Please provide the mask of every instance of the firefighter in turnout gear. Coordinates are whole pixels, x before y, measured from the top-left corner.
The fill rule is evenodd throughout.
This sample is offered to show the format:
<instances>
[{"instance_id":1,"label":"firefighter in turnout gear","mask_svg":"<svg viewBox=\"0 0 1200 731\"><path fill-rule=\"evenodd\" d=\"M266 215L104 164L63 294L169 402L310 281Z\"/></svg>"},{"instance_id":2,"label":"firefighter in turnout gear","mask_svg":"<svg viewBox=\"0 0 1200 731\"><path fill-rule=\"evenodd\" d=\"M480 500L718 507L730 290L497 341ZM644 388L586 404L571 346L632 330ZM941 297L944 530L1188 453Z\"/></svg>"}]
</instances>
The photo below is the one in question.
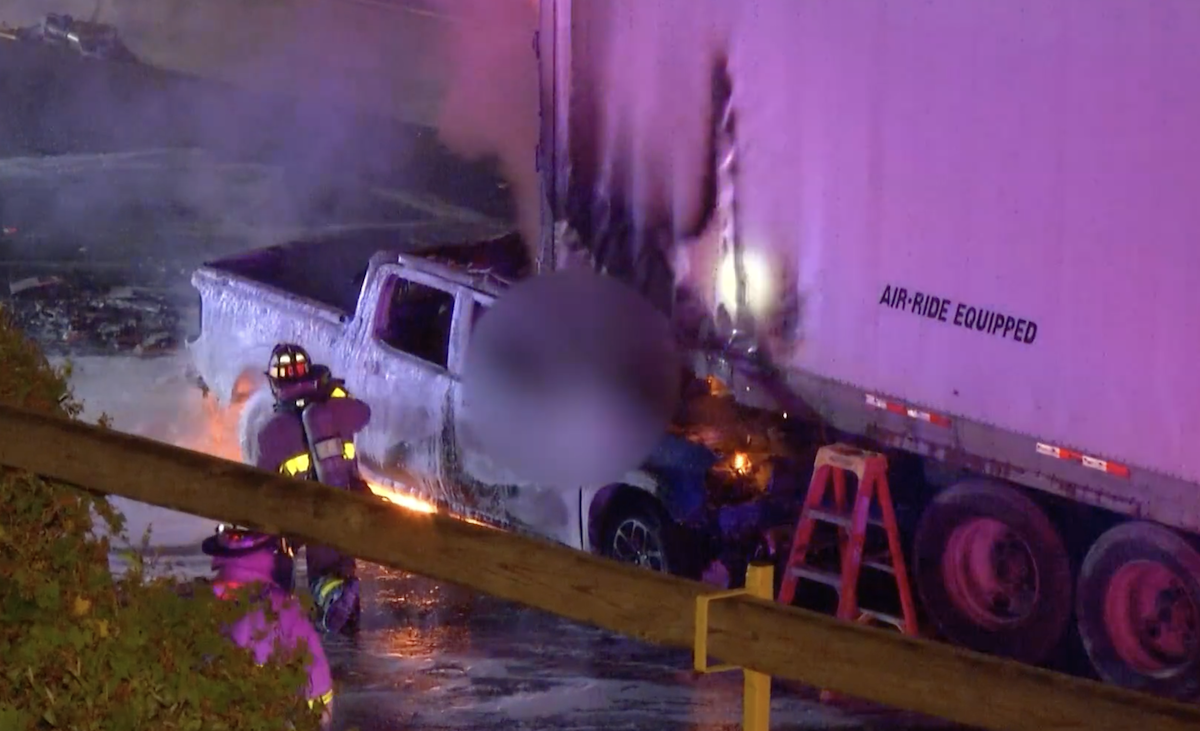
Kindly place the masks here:
<instances>
[{"instance_id":1,"label":"firefighter in turnout gear","mask_svg":"<svg viewBox=\"0 0 1200 731\"><path fill-rule=\"evenodd\" d=\"M330 666L319 636L300 604L280 582L291 577L291 552L285 541L279 537L222 524L215 534L202 543L202 551L212 558L212 570L216 573L210 583L212 591L220 598L236 599L238 588L248 587L253 601L246 614L226 630L230 639L239 646L251 650L258 663L263 664L280 648L288 650L303 646L311 655L305 694L311 707L319 707L323 714L323 728L330 725L332 712L333 686Z\"/></svg>"},{"instance_id":2,"label":"firefighter in turnout gear","mask_svg":"<svg viewBox=\"0 0 1200 731\"><path fill-rule=\"evenodd\" d=\"M328 368L313 363L308 353L298 345L284 343L274 347L266 374L275 400L274 415L257 435L259 468L302 479L314 480L335 488L359 491L368 490L358 473L353 438L370 421L370 410L367 404L350 396L341 381L333 378ZM329 634L355 627L360 609L359 586L354 559L325 546L307 545L306 565L310 591L318 609L317 626Z\"/></svg>"}]
</instances>

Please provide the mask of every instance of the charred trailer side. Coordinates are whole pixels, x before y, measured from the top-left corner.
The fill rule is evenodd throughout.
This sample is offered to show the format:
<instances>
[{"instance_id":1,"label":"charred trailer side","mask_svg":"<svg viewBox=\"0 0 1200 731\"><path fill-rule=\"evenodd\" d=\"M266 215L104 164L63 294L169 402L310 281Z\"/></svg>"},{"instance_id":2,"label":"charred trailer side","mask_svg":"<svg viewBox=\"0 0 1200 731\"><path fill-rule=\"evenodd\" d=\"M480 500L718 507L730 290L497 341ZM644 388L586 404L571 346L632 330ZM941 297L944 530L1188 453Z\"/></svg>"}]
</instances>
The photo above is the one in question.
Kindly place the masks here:
<instances>
[{"instance_id":1,"label":"charred trailer side","mask_svg":"<svg viewBox=\"0 0 1200 731\"><path fill-rule=\"evenodd\" d=\"M1200 205L1200 6L1188 0L1033 0L821 2L817 0L616 0L566 5L551 28L559 52L540 55L543 65L569 59L569 68L542 69L554 81L543 148L559 151L546 170L555 232L574 231L594 258L615 247L628 262L668 260L679 288L701 303L723 333L753 331L754 369L737 346L703 358L699 369L721 375L739 395L802 403L835 430L923 463L925 476L904 486L921 515L909 552L926 612L944 637L975 648L1041 662L1074 624L1096 672L1110 682L1180 698L1200 696L1200 449L1200 381L1192 373L1200 348L1193 317L1200 309ZM716 78L723 72L737 126L725 129L737 158L723 179ZM626 231L613 246L614 210Z\"/></svg>"}]
</instances>

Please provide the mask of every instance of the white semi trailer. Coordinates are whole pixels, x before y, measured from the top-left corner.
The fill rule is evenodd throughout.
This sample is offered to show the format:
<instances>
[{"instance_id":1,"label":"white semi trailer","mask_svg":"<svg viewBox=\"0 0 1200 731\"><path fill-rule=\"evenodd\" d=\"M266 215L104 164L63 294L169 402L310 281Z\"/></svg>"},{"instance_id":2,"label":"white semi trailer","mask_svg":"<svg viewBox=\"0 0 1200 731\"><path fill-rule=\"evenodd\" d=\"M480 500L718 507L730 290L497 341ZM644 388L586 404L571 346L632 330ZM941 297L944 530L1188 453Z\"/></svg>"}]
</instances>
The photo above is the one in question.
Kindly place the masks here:
<instances>
[{"instance_id":1,"label":"white semi trailer","mask_svg":"<svg viewBox=\"0 0 1200 731\"><path fill-rule=\"evenodd\" d=\"M1200 1L1158 0L543 0L539 49L543 80L543 155L549 218L589 239L622 214L641 239L667 241L678 282L713 308L723 303L735 327L753 326L787 396L809 407L835 429L924 467L895 490L922 511L908 554L925 611L947 639L976 648L1039 663L1075 624L1095 671L1110 682L1181 698L1200 696L1200 263ZM760 393L765 379L742 371L733 356L710 363L747 395Z\"/></svg>"}]
</instances>

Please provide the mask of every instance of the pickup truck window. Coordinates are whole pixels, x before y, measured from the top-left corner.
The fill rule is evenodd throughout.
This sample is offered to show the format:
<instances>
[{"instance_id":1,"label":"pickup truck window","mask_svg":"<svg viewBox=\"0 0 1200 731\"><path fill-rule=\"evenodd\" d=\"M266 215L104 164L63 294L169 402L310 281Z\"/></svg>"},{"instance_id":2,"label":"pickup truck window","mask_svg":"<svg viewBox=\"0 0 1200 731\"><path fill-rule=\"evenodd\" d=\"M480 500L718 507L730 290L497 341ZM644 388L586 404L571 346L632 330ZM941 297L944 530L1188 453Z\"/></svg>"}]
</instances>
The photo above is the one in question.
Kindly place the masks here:
<instances>
[{"instance_id":1,"label":"pickup truck window","mask_svg":"<svg viewBox=\"0 0 1200 731\"><path fill-rule=\"evenodd\" d=\"M449 341L455 303L454 294L393 275L385 285L381 309L376 324L375 336L383 343L395 349L426 361L442 368L448 368Z\"/></svg>"}]
</instances>

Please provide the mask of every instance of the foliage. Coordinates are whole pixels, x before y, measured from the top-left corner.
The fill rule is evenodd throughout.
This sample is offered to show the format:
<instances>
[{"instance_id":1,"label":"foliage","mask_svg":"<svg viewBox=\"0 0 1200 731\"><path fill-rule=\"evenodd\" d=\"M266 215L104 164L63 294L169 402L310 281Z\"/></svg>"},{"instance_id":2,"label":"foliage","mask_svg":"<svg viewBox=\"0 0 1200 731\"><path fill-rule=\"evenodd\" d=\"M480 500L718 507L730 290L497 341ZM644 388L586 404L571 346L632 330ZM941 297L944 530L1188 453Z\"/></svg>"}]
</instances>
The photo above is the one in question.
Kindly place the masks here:
<instances>
[{"instance_id":1,"label":"foliage","mask_svg":"<svg viewBox=\"0 0 1200 731\"><path fill-rule=\"evenodd\" d=\"M235 618L247 602L221 601L210 591L197 591L189 598L167 579L151 579L139 563L119 578L109 572L109 540L95 537L94 520L106 522L113 536L121 532L121 517L104 500L78 489L12 470L0 472L0 500L5 508L0 519L0 731L51 728L112 731L143 729L317 729L319 721L298 692L305 684L304 656L256 667L250 654L223 638L220 628ZM66 385L67 370L53 368L0 310L0 402L77 418L81 410Z\"/></svg>"}]
</instances>

